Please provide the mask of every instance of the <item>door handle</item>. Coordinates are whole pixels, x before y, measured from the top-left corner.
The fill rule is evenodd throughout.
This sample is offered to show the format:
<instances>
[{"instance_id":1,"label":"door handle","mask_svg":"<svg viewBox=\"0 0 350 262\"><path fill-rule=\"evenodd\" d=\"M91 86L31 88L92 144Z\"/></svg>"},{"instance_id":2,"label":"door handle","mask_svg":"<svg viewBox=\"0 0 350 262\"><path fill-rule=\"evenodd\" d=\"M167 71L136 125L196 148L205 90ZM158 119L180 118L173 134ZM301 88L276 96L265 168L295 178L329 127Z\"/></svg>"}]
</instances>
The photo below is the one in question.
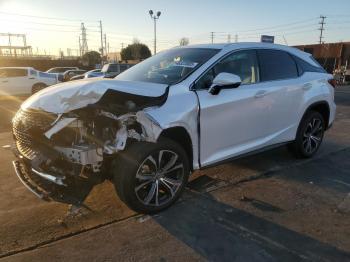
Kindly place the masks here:
<instances>
[{"instance_id":1,"label":"door handle","mask_svg":"<svg viewBox=\"0 0 350 262\"><path fill-rule=\"evenodd\" d=\"M28 78L31 79L31 80L36 78L33 77Z\"/></svg>"},{"instance_id":2,"label":"door handle","mask_svg":"<svg viewBox=\"0 0 350 262\"><path fill-rule=\"evenodd\" d=\"M7 83L8 81L9 80L6 80L2 81L2 83Z\"/></svg>"},{"instance_id":3,"label":"door handle","mask_svg":"<svg viewBox=\"0 0 350 262\"><path fill-rule=\"evenodd\" d=\"M259 98L264 97L267 93L267 91L263 90L258 91L255 95L255 98Z\"/></svg>"},{"instance_id":4,"label":"door handle","mask_svg":"<svg viewBox=\"0 0 350 262\"><path fill-rule=\"evenodd\" d=\"M312 84L311 83L307 83L303 85L302 88L305 92L306 91L312 88Z\"/></svg>"}]
</instances>

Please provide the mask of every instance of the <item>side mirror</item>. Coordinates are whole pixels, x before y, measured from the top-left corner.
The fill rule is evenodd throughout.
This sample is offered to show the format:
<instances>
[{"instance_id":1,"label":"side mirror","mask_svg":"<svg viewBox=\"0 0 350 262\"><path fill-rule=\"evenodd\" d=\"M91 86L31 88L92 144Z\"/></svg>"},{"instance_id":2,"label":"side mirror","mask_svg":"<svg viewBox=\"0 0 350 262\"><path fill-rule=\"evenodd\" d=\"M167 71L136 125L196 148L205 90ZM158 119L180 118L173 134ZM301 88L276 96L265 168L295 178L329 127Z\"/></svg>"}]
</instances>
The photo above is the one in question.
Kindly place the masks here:
<instances>
[{"instance_id":1,"label":"side mirror","mask_svg":"<svg viewBox=\"0 0 350 262\"><path fill-rule=\"evenodd\" d=\"M214 79L212 84L208 91L210 93L213 95L217 95L220 91L221 89L236 88L240 86L241 82L242 82L240 77L239 76L234 74L228 73L222 72L224 73L219 73Z\"/></svg>"}]
</instances>

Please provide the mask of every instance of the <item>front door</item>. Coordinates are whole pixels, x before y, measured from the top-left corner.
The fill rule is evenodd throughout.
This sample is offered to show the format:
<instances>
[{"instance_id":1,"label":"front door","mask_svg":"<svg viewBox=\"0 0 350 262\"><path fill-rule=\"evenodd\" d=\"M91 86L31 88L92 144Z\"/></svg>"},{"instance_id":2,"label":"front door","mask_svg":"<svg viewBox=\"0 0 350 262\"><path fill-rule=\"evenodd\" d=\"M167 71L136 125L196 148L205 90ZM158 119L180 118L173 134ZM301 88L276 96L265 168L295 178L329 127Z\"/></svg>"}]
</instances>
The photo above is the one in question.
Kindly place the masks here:
<instances>
[{"instance_id":1,"label":"front door","mask_svg":"<svg viewBox=\"0 0 350 262\"><path fill-rule=\"evenodd\" d=\"M266 122L269 116L269 103L265 96L267 92L266 86L259 82L259 71L256 54L254 50L236 51L220 61L197 81L195 85L200 104L200 160L203 167L261 147L266 141L265 139L268 134L268 126ZM232 73L240 76L242 83L238 88L224 89L217 95L209 94L208 89L215 76L222 72Z\"/></svg>"},{"instance_id":2,"label":"front door","mask_svg":"<svg viewBox=\"0 0 350 262\"><path fill-rule=\"evenodd\" d=\"M34 80L29 79L28 73L28 69L23 68L5 68L7 69L3 69L5 73L5 77L0 79L1 85L1 92L5 95L15 95L30 94L31 90L32 84Z\"/></svg>"}]
</instances>

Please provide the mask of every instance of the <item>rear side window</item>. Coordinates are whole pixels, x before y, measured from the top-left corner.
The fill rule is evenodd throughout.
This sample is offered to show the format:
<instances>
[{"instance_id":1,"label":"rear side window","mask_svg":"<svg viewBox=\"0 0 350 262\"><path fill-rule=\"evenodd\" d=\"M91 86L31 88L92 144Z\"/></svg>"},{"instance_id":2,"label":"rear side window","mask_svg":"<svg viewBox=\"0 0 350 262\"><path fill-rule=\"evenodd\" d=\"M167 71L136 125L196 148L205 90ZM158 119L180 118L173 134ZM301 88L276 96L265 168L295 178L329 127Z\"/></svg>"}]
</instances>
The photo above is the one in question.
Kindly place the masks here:
<instances>
[{"instance_id":1,"label":"rear side window","mask_svg":"<svg viewBox=\"0 0 350 262\"><path fill-rule=\"evenodd\" d=\"M107 72L119 72L118 65L116 64L113 64L109 65Z\"/></svg>"},{"instance_id":2,"label":"rear side window","mask_svg":"<svg viewBox=\"0 0 350 262\"><path fill-rule=\"evenodd\" d=\"M124 64L120 64L120 71L122 72L128 69L128 65Z\"/></svg>"},{"instance_id":3,"label":"rear side window","mask_svg":"<svg viewBox=\"0 0 350 262\"><path fill-rule=\"evenodd\" d=\"M37 74L35 70L31 69L30 68L29 74L32 76L36 76Z\"/></svg>"},{"instance_id":4,"label":"rear side window","mask_svg":"<svg viewBox=\"0 0 350 262\"><path fill-rule=\"evenodd\" d=\"M26 69L6 69L7 78L8 77L20 77L27 76L28 73Z\"/></svg>"},{"instance_id":5,"label":"rear side window","mask_svg":"<svg viewBox=\"0 0 350 262\"><path fill-rule=\"evenodd\" d=\"M293 57L296 62L298 67L299 75L301 75L306 72L313 72L326 73L326 71L320 66L318 67L310 64L304 60L296 56L293 56ZM318 63L316 60L315 62L318 64Z\"/></svg>"},{"instance_id":6,"label":"rear side window","mask_svg":"<svg viewBox=\"0 0 350 262\"><path fill-rule=\"evenodd\" d=\"M298 77L298 73L296 63L291 56L286 52L278 50L268 50L260 49L262 50L257 50L258 54L260 70L261 81L265 81L280 80L285 79L294 78Z\"/></svg>"},{"instance_id":7,"label":"rear side window","mask_svg":"<svg viewBox=\"0 0 350 262\"><path fill-rule=\"evenodd\" d=\"M52 73L40 72L39 73L39 77L47 78L56 79L56 75Z\"/></svg>"}]
</instances>

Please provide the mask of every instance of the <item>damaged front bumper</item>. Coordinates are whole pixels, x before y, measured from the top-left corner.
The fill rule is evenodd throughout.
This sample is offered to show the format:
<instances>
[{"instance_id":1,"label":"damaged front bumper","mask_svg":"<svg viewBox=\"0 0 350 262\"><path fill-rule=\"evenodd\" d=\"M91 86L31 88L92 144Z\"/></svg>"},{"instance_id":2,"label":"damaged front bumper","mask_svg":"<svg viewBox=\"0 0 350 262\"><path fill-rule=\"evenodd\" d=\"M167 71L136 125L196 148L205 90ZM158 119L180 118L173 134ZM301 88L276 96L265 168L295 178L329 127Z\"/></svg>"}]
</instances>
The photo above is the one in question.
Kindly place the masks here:
<instances>
[{"instance_id":1,"label":"damaged front bumper","mask_svg":"<svg viewBox=\"0 0 350 262\"><path fill-rule=\"evenodd\" d=\"M18 178L26 188L34 194L39 198L46 201L50 200L48 192L47 192L36 184L28 175L27 171L23 171L25 170L23 164L18 160L16 160L12 162L15 172Z\"/></svg>"},{"instance_id":2,"label":"damaged front bumper","mask_svg":"<svg viewBox=\"0 0 350 262\"><path fill-rule=\"evenodd\" d=\"M95 184L88 180L78 177L79 178L61 176L57 175L49 174L40 170L40 171L32 167L31 161L26 159L19 155L18 156L17 160L12 162L15 172L18 178L27 189L39 198L45 201L51 201L51 200L68 204L81 205Z\"/></svg>"},{"instance_id":3,"label":"damaged front bumper","mask_svg":"<svg viewBox=\"0 0 350 262\"><path fill-rule=\"evenodd\" d=\"M108 166L119 151L124 150L130 138L134 142L141 141L156 142L162 130L155 120L142 111L117 116L101 109L98 113L98 119L104 118L103 122L87 122L76 117L65 118L61 117L55 118L54 122L50 124L51 120L37 125L34 119L26 113L20 113L14 119L14 137L16 144L15 155L17 159L12 163L18 178L30 191L43 200L50 200L77 205L81 205L94 186L110 177ZM68 143L64 140L68 137L75 137ZM41 120L45 119L45 115L40 114ZM107 127L98 125L107 122ZM105 130L113 128L113 132ZM20 120L22 114L26 116ZM64 131L75 131L72 133Z\"/></svg>"}]
</instances>

